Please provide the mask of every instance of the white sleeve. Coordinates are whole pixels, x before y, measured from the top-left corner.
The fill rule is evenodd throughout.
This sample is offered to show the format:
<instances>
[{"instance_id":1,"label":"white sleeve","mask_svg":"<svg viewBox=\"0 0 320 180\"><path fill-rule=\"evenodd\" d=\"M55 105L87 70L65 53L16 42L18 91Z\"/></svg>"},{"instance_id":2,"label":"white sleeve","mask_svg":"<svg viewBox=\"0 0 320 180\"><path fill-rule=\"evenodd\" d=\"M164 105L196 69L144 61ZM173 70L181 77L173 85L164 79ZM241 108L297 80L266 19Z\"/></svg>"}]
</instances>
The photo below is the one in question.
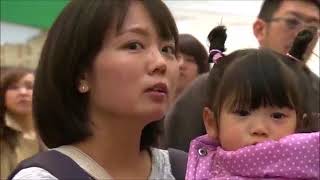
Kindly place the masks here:
<instances>
[{"instance_id":1,"label":"white sleeve","mask_svg":"<svg viewBox=\"0 0 320 180\"><path fill-rule=\"evenodd\" d=\"M47 171L44 169L37 167L29 167L31 168L26 168L19 171L13 178L13 180L24 180L29 179L46 180L59 180Z\"/></svg>"}]
</instances>

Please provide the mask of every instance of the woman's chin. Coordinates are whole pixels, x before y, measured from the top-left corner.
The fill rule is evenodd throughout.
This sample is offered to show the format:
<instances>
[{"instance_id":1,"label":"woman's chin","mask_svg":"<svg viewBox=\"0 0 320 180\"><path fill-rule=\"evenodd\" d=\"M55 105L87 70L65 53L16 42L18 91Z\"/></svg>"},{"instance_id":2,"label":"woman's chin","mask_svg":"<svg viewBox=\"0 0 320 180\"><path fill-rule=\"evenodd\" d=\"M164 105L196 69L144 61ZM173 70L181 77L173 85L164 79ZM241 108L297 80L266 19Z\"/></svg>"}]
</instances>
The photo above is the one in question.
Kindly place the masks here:
<instances>
[{"instance_id":1,"label":"woman's chin","mask_svg":"<svg viewBox=\"0 0 320 180\"><path fill-rule=\"evenodd\" d=\"M167 111L163 110L160 109L152 112L146 117L147 121L151 121L149 122L160 120L165 117L165 112Z\"/></svg>"}]
</instances>

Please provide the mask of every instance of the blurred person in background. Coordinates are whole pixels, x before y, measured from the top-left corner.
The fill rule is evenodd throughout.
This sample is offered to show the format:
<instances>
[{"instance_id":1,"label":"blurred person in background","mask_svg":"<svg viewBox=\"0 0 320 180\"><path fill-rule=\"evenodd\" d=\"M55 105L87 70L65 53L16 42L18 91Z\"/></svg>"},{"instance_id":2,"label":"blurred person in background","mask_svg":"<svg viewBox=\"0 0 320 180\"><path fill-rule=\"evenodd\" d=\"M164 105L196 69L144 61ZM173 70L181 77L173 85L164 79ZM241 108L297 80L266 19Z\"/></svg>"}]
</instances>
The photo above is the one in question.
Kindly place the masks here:
<instances>
[{"instance_id":1,"label":"blurred person in background","mask_svg":"<svg viewBox=\"0 0 320 180\"><path fill-rule=\"evenodd\" d=\"M180 71L179 78L176 93L176 97L179 96L184 89L189 86L191 82L199 76L199 75L209 71L209 65L207 60L208 58L208 54L204 46L193 36L189 34L180 34L179 37L179 56L178 54L179 62L179 73Z\"/></svg>"},{"instance_id":2,"label":"blurred person in background","mask_svg":"<svg viewBox=\"0 0 320 180\"><path fill-rule=\"evenodd\" d=\"M1 173L0 175L1 179L5 179L14 168L20 161L33 155L40 151L39 141L35 132L32 114L32 95L33 91L34 75L32 70L22 67L7 67L5 71L1 71L0 94L0 129L1 169Z\"/></svg>"},{"instance_id":3,"label":"blurred person in background","mask_svg":"<svg viewBox=\"0 0 320 180\"><path fill-rule=\"evenodd\" d=\"M165 118L164 123L164 134L162 138L161 143L164 148L176 148L187 152L189 148L189 144L192 139L193 138L198 136L205 132L205 128L202 122L202 110L205 103L207 99L206 94L206 80L209 73L202 73L198 78L191 82L189 86L176 100L174 105L170 109ZM209 66L209 62L210 63L214 64L218 58L222 56L225 49L225 42L227 37L226 30L226 26L217 26L212 29L208 35L208 40L210 44L209 48L210 54L205 56L208 58L205 60L206 66Z\"/></svg>"},{"instance_id":4,"label":"blurred person in background","mask_svg":"<svg viewBox=\"0 0 320 180\"><path fill-rule=\"evenodd\" d=\"M311 55L314 48L319 38L320 18L320 1L318 0L265 0L262 5L260 12L256 20L253 25L253 31L261 47L265 47L270 48L282 54L287 54L291 48L293 44L294 40L298 33L304 29L310 29L315 34L311 43L309 43L308 47L303 56L303 59L307 60Z\"/></svg>"},{"instance_id":5,"label":"blurred person in background","mask_svg":"<svg viewBox=\"0 0 320 180\"><path fill-rule=\"evenodd\" d=\"M189 34L179 34L179 47L178 51L179 71L179 78L177 84L177 88L175 94L175 99L177 99L183 92L192 82L195 79L199 76L209 71L208 54L205 48L198 39L193 36ZM165 137L165 132L164 127L166 123L162 117L161 122L161 129L159 132L159 147L166 149L167 147Z\"/></svg>"},{"instance_id":6,"label":"blurred person in background","mask_svg":"<svg viewBox=\"0 0 320 180\"><path fill-rule=\"evenodd\" d=\"M0 68L0 74L3 75L4 75L6 71L12 68L12 66L5 66L1 65Z\"/></svg>"}]
</instances>

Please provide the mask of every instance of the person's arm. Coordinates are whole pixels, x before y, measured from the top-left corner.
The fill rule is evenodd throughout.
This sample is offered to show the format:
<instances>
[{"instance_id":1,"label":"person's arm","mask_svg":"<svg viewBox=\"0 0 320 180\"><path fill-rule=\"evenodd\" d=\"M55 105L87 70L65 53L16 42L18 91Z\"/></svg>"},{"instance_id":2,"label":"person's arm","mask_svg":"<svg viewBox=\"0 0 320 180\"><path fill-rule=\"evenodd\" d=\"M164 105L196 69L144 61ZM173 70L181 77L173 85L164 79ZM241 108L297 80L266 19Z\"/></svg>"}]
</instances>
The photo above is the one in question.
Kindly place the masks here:
<instances>
[{"instance_id":1,"label":"person's arm","mask_svg":"<svg viewBox=\"0 0 320 180\"><path fill-rule=\"evenodd\" d=\"M318 131L314 133L308 133L294 134L283 138L278 141L270 141L247 147L234 151L225 151L219 148L217 151L216 156L224 160L223 168L231 174L236 176L260 178L265 177L274 177L297 178L319 178L320 167L319 160L320 139Z\"/></svg>"}]
</instances>

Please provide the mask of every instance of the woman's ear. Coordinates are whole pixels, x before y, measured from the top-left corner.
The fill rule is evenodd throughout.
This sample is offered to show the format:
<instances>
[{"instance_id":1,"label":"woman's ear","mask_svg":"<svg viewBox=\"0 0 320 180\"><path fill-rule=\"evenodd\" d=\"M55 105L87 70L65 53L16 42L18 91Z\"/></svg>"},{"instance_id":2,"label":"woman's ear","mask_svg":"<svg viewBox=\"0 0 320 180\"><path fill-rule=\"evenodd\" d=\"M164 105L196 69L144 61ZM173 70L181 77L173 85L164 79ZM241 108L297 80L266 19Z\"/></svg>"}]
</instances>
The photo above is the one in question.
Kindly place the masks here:
<instances>
[{"instance_id":1,"label":"woman's ear","mask_svg":"<svg viewBox=\"0 0 320 180\"><path fill-rule=\"evenodd\" d=\"M213 113L210 108L206 107L203 110L203 119L206 130L207 133L210 138L213 139L217 140L218 134L217 135L218 131L217 124L215 119L214 118Z\"/></svg>"}]
</instances>

